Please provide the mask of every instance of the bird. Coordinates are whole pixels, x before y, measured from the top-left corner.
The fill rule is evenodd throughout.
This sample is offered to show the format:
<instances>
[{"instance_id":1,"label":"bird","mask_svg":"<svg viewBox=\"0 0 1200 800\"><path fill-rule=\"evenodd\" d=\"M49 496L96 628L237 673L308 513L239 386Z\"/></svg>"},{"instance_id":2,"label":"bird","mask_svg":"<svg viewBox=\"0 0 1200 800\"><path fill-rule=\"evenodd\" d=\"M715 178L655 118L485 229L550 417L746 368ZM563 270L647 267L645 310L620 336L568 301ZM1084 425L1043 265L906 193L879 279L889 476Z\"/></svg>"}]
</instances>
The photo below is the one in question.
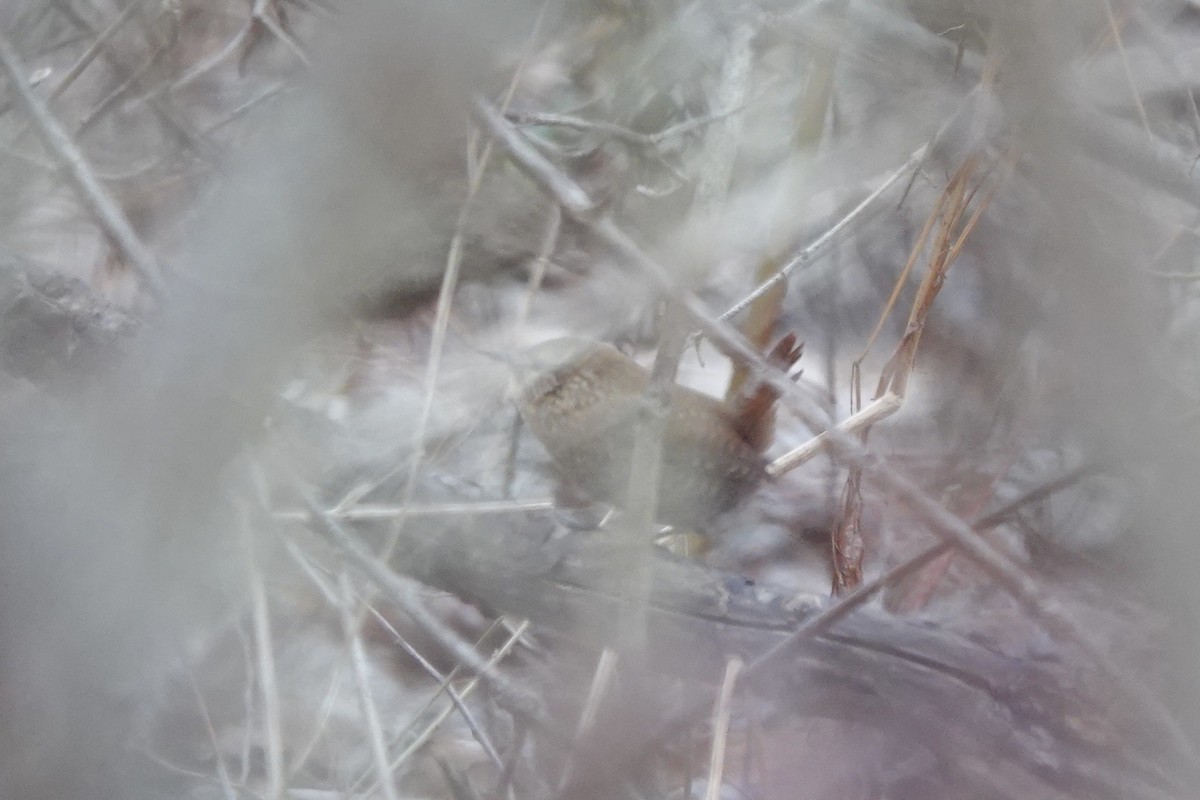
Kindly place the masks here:
<instances>
[{"instance_id":1,"label":"bird","mask_svg":"<svg viewBox=\"0 0 1200 800\"><path fill-rule=\"evenodd\" d=\"M522 418L549 454L570 486L591 498L624 508L642 397L650 381L649 371L608 343L567 336L537 345L524 352L518 372L518 405ZM669 386L656 511L657 522L701 531L718 515L733 508L767 479L764 438L749 415L738 416L739 407L761 404L761 397L733 406L695 390L674 384ZM799 349L787 347L793 364Z\"/></svg>"}]
</instances>

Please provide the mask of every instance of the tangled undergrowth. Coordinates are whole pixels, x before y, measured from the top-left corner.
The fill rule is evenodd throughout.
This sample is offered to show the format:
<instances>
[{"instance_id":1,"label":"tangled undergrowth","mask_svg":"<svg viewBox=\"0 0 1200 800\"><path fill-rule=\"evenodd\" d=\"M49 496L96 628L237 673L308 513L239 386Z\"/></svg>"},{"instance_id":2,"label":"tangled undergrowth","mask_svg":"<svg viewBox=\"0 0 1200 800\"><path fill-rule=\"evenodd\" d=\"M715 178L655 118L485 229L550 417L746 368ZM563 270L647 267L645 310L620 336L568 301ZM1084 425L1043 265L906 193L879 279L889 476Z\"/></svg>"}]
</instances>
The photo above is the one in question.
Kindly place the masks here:
<instances>
[{"instance_id":1,"label":"tangled undergrowth","mask_svg":"<svg viewBox=\"0 0 1200 800\"><path fill-rule=\"evenodd\" d=\"M1200 13L1184 0L980 4L958 0L744 2L600 0L347 4L325 0L19 0L0 9L0 354L0 795L17 798L784 797L1188 798L1195 793L1200 728L1197 517L1196 245ZM535 344L562 337L610 342L644 367L579 460L604 464L604 492L521 422L521 366ZM698 496L686 527L664 528L659 500L677 484L708 487L711 427L743 437L734 502ZM680 417L674 381L714 398L696 423ZM560 363L537 385L562 394ZM602 379L579 397L612 396Z\"/></svg>"}]
</instances>

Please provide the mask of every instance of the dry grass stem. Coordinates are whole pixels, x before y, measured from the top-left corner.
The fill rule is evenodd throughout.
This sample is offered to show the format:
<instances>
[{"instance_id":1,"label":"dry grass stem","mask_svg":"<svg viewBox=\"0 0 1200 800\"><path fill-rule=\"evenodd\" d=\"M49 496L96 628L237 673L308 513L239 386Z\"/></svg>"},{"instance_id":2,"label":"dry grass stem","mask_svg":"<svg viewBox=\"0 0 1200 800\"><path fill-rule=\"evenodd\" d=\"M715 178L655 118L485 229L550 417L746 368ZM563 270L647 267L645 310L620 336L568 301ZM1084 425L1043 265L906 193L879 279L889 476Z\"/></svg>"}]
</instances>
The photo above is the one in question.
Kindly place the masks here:
<instances>
[{"instance_id":1,"label":"dry grass stem","mask_svg":"<svg viewBox=\"0 0 1200 800\"><path fill-rule=\"evenodd\" d=\"M572 747L568 752L558 785L560 794L568 785L572 777L577 749L594 727L600 709L609 692L616 675L616 668L621 656L616 650L606 647L601 651L575 731Z\"/></svg>"},{"instance_id":2,"label":"dry grass stem","mask_svg":"<svg viewBox=\"0 0 1200 800\"><path fill-rule=\"evenodd\" d=\"M1148 138L1153 137L1147 113L1134 79L1133 73L1111 0L1103 0L1106 12L1112 39L1117 49L1121 59L1126 79L1129 85L1130 93L1138 114L1142 126Z\"/></svg>"},{"instance_id":3,"label":"dry grass stem","mask_svg":"<svg viewBox=\"0 0 1200 800\"><path fill-rule=\"evenodd\" d=\"M225 800L237 800L237 793L232 783L213 722L202 692L196 682L194 674L188 671L188 682L196 701L198 709L203 721L216 764L218 778Z\"/></svg>"},{"instance_id":4,"label":"dry grass stem","mask_svg":"<svg viewBox=\"0 0 1200 800\"><path fill-rule=\"evenodd\" d=\"M493 143L489 140L477 151L477 142L472 141L469 146L468 161L473 167L468 178L468 187L448 250L432 328L428 355L425 365L425 380L422 403L413 435L411 460L401 497L401 506L406 507L412 503L427 451L427 433L433 409L454 296L458 286L462 263L464 228L493 153ZM539 31L545 9L545 4L536 19L524 53L510 80L503 99L501 114L511 101ZM406 517L402 514L395 519L393 530L380 552L383 559L389 558L402 532Z\"/></svg>"},{"instance_id":5,"label":"dry grass stem","mask_svg":"<svg viewBox=\"0 0 1200 800\"><path fill-rule=\"evenodd\" d=\"M278 0L255 0L251 15L252 23L259 25L267 30L284 44L297 58L306 67L311 65L310 59L298 41L284 29L280 22L278 12L273 8ZM253 41L247 45L247 52L253 47Z\"/></svg>"},{"instance_id":6,"label":"dry grass stem","mask_svg":"<svg viewBox=\"0 0 1200 800\"><path fill-rule=\"evenodd\" d=\"M798 269L810 265L854 226L863 224L882 208L878 201L907 175L914 175L931 150L971 107L972 93L966 97L958 108L941 126L930 141L916 149L902 165L896 169L878 186L835 223L807 245L792 256L769 278L760 283L754 290L720 315L718 320L727 321L739 315L761 297L786 280Z\"/></svg>"},{"instance_id":7,"label":"dry grass stem","mask_svg":"<svg viewBox=\"0 0 1200 800\"><path fill-rule=\"evenodd\" d=\"M481 514L502 514L552 510L555 505L551 498L539 499L465 503L453 503L433 505L414 504L408 505L351 504L346 506L342 503L326 512L333 518L353 522L360 522L376 520L393 520L403 516L417 518L423 517L466 516ZM285 509L272 512L273 519L286 522L306 522L311 512L299 509Z\"/></svg>"},{"instance_id":8,"label":"dry grass stem","mask_svg":"<svg viewBox=\"0 0 1200 800\"><path fill-rule=\"evenodd\" d=\"M681 310L669 300L662 315L658 350L645 391L640 399L633 450L631 454L627 494L628 511L618 522L623 538L623 563L612 578L629 602L623 607L621 650L629 657L638 660L648 651L646 614L652 583L652 560L659 485L662 479L663 445L667 424L670 393L685 345L685 332Z\"/></svg>"},{"instance_id":9,"label":"dry grass stem","mask_svg":"<svg viewBox=\"0 0 1200 800\"><path fill-rule=\"evenodd\" d=\"M360 634L360 628L354 610L356 604L347 576L344 571L339 577L339 587L341 598L339 605L339 617L350 654L350 660L366 734L376 774L376 785L380 789L385 800L398 800L392 772L388 767L386 746L378 711L370 687L370 676L368 671L366 655Z\"/></svg>"},{"instance_id":10,"label":"dry grass stem","mask_svg":"<svg viewBox=\"0 0 1200 800\"><path fill-rule=\"evenodd\" d=\"M436 731L454 711L453 704L443 708L412 742L391 761L390 768L393 773L399 770L411 757L422 749ZM485 664L487 669L494 670L516 645L529 627L529 622L523 621L501 647L497 649ZM469 680L459 694L460 698L467 698L482 679L477 675ZM364 793L370 794L373 787L368 787Z\"/></svg>"},{"instance_id":11,"label":"dry grass stem","mask_svg":"<svg viewBox=\"0 0 1200 800\"><path fill-rule=\"evenodd\" d=\"M713 710L712 721L713 738L710 753L709 768L705 800L720 800L732 707L733 693L744 664L741 658L735 656L727 661L726 667L716 706Z\"/></svg>"},{"instance_id":12,"label":"dry grass stem","mask_svg":"<svg viewBox=\"0 0 1200 800\"><path fill-rule=\"evenodd\" d=\"M874 400L866 407L840 422L835 430L844 435L856 434L876 423L893 415L903 406L903 398L896 394L889 392ZM821 453L831 437L830 432L824 432L774 460L767 468L768 474L777 477L797 468Z\"/></svg>"},{"instance_id":13,"label":"dry grass stem","mask_svg":"<svg viewBox=\"0 0 1200 800\"><path fill-rule=\"evenodd\" d=\"M438 687L429 700L430 705L442 692L447 696L477 742L498 770L502 770L504 766L495 746L475 715L466 705L462 696L453 685L454 675L442 675L433 664L402 636L400 632L374 607L369 608L371 615L382 628L387 631L406 653L415 660L424 671L439 683ZM480 639L478 644L487 639L491 632L500 626L494 622Z\"/></svg>"},{"instance_id":14,"label":"dry grass stem","mask_svg":"<svg viewBox=\"0 0 1200 800\"><path fill-rule=\"evenodd\" d=\"M904 334L895 352L883 369L875 395L876 399L892 395L903 401L910 376L914 370L917 351L926 321L950 268L990 202L995 186L991 186L964 225L961 221L976 191L968 188L978 164L978 156L970 156L955 173L941 194L922 231L862 354L852 365L852 389L854 404L861 407L860 364L891 311L936 221L940 223L931 254L929 267L917 291ZM866 549L861 532L862 492L862 468L852 465L845 483L839 520L832 535L833 587L836 596L855 588L861 581ZM862 426L857 434L866 445L872 422Z\"/></svg>"},{"instance_id":15,"label":"dry grass stem","mask_svg":"<svg viewBox=\"0 0 1200 800\"><path fill-rule=\"evenodd\" d=\"M592 131L613 137L637 146L654 147L674 138L679 137L724 119L743 110L744 106L735 106L672 125L654 133L642 133L611 123L589 120L569 115L545 112L516 112L510 111L505 115L516 124L522 126L537 126L560 127L582 131Z\"/></svg>"},{"instance_id":16,"label":"dry grass stem","mask_svg":"<svg viewBox=\"0 0 1200 800\"><path fill-rule=\"evenodd\" d=\"M46 98L46 102L52 102L66 90L105 48L112 37L146 2L146 0L131 0L107 27L102 30L93 40L91 44L55 85Z\"/></svg>"},{"instance_id":17,"label":"dry grass stem","mask_svg":"<svg viewBox=\"0 0 1200 800\"><path fill-rule=\"evenodd\" d=\"M257 672L263 706L264 737L266 742L266 773L267 781L266 796L272 800L283 800L286 792L282 712L270 619L269 603L262 573L255 555L255 544L250 523L243 513L242 524L245 536L246 565L250 589Z\"/></svg>"},{"instance_id":18,"label":"dry grass stem","mask_svg":"<svg viewBox=\"0 0 1200 800\"><path fill-rule=\"evenodd\" d=\"M428 610L421 601L413 584L397 575L380 559L372 555L334 519L313 505L309 522L315 522L320 531L358 568L363 571L387 599L407 614L420 629L457 658L463 665L479 673L501 697L506 698L512 705L535 718L540 717L542 704L537 696L491 667L475 650Z\"/></svg>"},{"instance_id":19,"label":"dry grass stem","mask_svg":"<svg viewBox=\"0 0 1200 800\"><path fill-rule=\"evenodd\" d=\"M869 218L869 214L878 210L878 202L891 189L922 162L930 145L926 144L914 151L907 161L888 176L882 183L835 223L791 257L769 278L760 283L755 289L719 316L722 321L733 319L748 308L761 297L772 291L776 286L784 283L796 270L811 264L854 225L863 223Z\"/></svg>"}]
</instances>

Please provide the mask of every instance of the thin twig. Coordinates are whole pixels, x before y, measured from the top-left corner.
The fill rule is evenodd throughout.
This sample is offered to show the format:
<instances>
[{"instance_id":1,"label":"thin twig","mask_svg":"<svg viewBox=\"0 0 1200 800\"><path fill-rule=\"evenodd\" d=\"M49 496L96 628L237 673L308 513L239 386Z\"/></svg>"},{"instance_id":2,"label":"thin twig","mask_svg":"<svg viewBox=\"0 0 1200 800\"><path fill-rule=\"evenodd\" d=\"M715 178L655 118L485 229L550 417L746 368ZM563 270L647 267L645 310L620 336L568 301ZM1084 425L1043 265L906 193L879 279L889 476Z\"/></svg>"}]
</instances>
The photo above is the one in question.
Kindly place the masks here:
<instances>
[{"instance_id":1,"label":"thin twig","mask_svg":"<svg viewBox=\"0 0 1200 800\"><path fill-rule=\"evenodd\" d=\"M1132 70L1115 15L1111 0L1103 0L1112 36L1122 62L1123 68L1140 121L1147 136L1152 136L1147 113L1136 85Z\"/></svg>"},{"instance_id":2,"label":"thin twig","mask_svg":"<svg viewBox=\"0 0 1200 800\"><path fill-rule=\"evenodd\" d=\"M426 713L447 690L458 677L462 669L461 664L457 664L440 680L436 689L427 697L425 701L410 714L411 722L394 736L388 746L390 750L407 737L421 720L425 718ZM368 781L371 771L366 769L350 786L350 793L358 792ZM473 646L478 648L500 625L500 620L495 620L477 639ZM443 707L438 718L443 721L449 717L449 708ZM398 761L391 764L391 772L396 773L400 765ZM382 619L380 614L373 607L369 606L376 619ZM457 694L464 699L469 692ZM431 734L428 725L424 733ZM474 684L468 684L468 688L473 688ZM391 628L390 624L385 627Z\"/></svg>"},{"instance_id":3,"label":"thin twig","mask_svg":"<svg viewBox=\"0 0 1200 800\"><path fill-rule=\"evenodd\" d=\"M143 99L148 100L156 98L161 95L176 92L218 66L237 51L253 31L253 20L251 17L234 35L221 50L215 53L207 59L193 66L173 83L147 93Z\"/></svg>"},{"instance_id":4,"label":"thin twig","mask_svg":"<svg viewBox=\"0 0 1200 800\"><path fill-rule=\"evenodd\" d=\"M252 766L251 752L254 735L254 727L251 722L253 716L256 685L253 649L251 638L247 633L243 624L239 623L235 627L243 661L245 678L242 698L243 718L246 722L242 727L239 785L246 785Z\"/></svg>"},{"instance_id":5,"label":"thin twig","mask_svg":"<svg viewBox=\"0 0 1200 800\"><path fill-rule=\"evenodd\" d=\"M255 545L251 527L243 509L241 513L248 574L251 596L256 658L264 710L266 748L267 797L271 800L283 800L285 793L285 769L283 753L281 706L273 648L268 601L263 577L255 555Z\"/></svg>"},{"instance_id":6,"label":"thin twig","mask_svg":"<svg viewBox=\"0 0 1200 800\"><path fill-rule=\"evenodd\" d=\"M128 91L141 83L142 78L154 68L162 57L168 53L174 42L165 42L158 45L142 63L134 69L114 88L85 114L74 129L74 137L79 138L85 135L97 121L101 119ZM159 98L147 98L148 103L157 102Z\"/></svg>"},{"instance_id":7,"label":"thin twig","mask_svg":"<svg viewBox=\"0 0 1200 800\"><path fill-rule=\"evenodd\" d=\"M318 710L308 741L293 756L287 772L289 779L298 775L314 752L318 743L324 735L329 721L332 716L335 704L340 693L343 676L344 665L339 661L334 667L327 689Z\"/></svg>"},{"instance_id":8,"label":"thin twig","mask_svg":"<svg viewBox=\"0 0 1200 800\"><path fill-rule=\"evenodd\" d=\"M350 650L350 656L358 697L366 728L373 764L376 771L377 785L381 788L385 800L398 800L392 772L389 768L381 723L370 688L365 652L353 609L354 599L346 573L343 571L339 577L340 601L338 605L342 631Z\"/></svg>"},{"instance_id":9,"label":"thin twig","mask_svg":"<svg viewBox=\"0 0 1200 800\"><path fill-rule=\"evenodd\" d=\"M921 163L930 144L925 144L919 148L880 185L833 225L794 255L775 273L742 299L720 315L722 321L731 319L752 305L757 299L788 278L796 270L810 264L832 244L852 225L865 218L866 212L874 209L879 199L902 178Z\"/></svg>"},{"instance_id":10,"label":"thin twig","mask_svg":"<svg viewBox=\"0 0 1200 800\"><path fill-rule=\"evenodd\" d=\"M879 186L832 226L790 258L773 276L761 283L749 294L720 315L718 320L725 321L731 319L741 313L780 282L786 281L793 272L812 263L854 223L866 220L868 211L878 211L877 203L882 196L906 175L917 170L926 157L972 105L971 101L978 91L973 89L963 100L957 109L943 123L931 139L920 147Z\"/></svg>"},{"instance_id":11,"label":"thin twig","mask_svg":"<svg viewBox=\"0 0 1200 800\"><path fill-rule=\"evenodd\" d=\"M317 743L325 733L326 726L333 710L333 705L340 691L341 675L344 665L342 660L349 661L350 654L344 651L334 666L332 676L307 742L293 757L287 772L289 778L296 776L314 750ZM286 551L314 585L331 608L340 609L342 600L338 593L320 573L317 568L292 540L286 538L283 543Z\"/></svg>"},{"instance_id":12,"label":"thin twig","mask_svg":"<svg viewBox=\"0 0 1200 800\"><path fill-rule=\"evenodd\" d=\"M467 706L449 678L445 676L400 633L378 610L372 606L368 609L378 624L386 630L408 655L414 659L422 669L439 683L439 692L444 692L460 715L475 739L498 770L502 770L504 765L491 739Z\"/></svg>"},{"instance_id":13,"label":"thin twig","mask_svg":"<svg viewBox=\"0 0 1200 800\"><path fill-rule=\"evenodd\" d=\"M161 298L164 293L165 287L157 261L149 249L142 243L122 210L95 175L81 150L53 116L44 102L33 90L26 76L26 69L8 38L0 31L0 63L24 106L32 118L43 141L61 162L68 176L102 228L127 261L139 275L154 296Z\"/></svg>"},{"instance_id":14,"label":"thin twig","mask_svg":"<svg viewBox=\"0 0 1200 800\"><path fill-rule=\"evenodd\" d=\"M252 10L252 19L256 20L277 38L307 67L311 66L311 61L298 41L287 31L283 28L276 16L268 6L270 0L256 0Z\"/></svg>"},{"instance_id":15,"label":"thin twig","mask_svg":"<svg viewBox=\"0 0 1200 800\"><path fill-rule=\"evenodd\" d=\"M524 513L532 511L552 510L555 506L553 499L548 498L523 501L505 500L429 505L359 504L327 510L330 516L336 519L354 522L395 519L402 516L415 517L466 516L481 514ZM272 513L272 517L278 521L305 522L309 517L309 511L301 509L284 509Z\"/></svg>"},{"instance_id":16,"label":"thin twig","mask_svg":"<svg viewBox=\"0 0 1200 800\"><path fill-rule=\"evenodd\" d=\"M575 755L575 750L593 728L603 700L607 696L615 674L616 665L619 659L618 653L610 647L604 647L596 666L574 735L572 748L568 752L558 785L560 794L568 786L573 774Z\"/></svg>"},{"instance_id":17,"label":"thin twig","mask_svg":"<svg viewBox=\"0 0 1200 800\"><path fill-rule=\"evenodd\" d=\"M514 726L509 756L499 777L492 796L496 797L511 798L511 787L527 736L528 728L523 722L517 721Z\"/></svg>"},{"instance_id":18,"label":"thin twig","mask_svg":"<svg viewBox=\"0 0 1200 800\"><path fill-rule=\"evenodd\" d=\"M835 430L847 435L856 433L892 415L903 406L903 398L891 392L887 392L865 408L849 417L837 425ZM770 463L767 468L768 475L777 477L795 469L822 452L831 436L830 432L823 432L815 437Z\"/></svg>"},{"instance_id":19,"label":"thin twig","mask_svg":"<svg viewBox=\"0 0 1200 800\"><path fill-rule=\"evenodd\" d=\"M111 38L147 0L131 0L104 30L94 37L92 43L68 70L61 80L57 83L47 96L47 102L51 102L59 97L87 67L104 48L106 44Z\"/></svg>"},{"instance_id":20,"label":"thin twig","mask_svg":"<svg viewBox=\"0 0 1200 800\"><path fill-rule=\"evenodd\" d=\"M594 121L563 114L543 112L508 112L506 116L520 126L553 126L605 134L638 146L655 146L672 138L680 136L723 119L742 110L741 105L709 114L696 117L652 133L642 133L617 124L600 121Z\"/></svg>"},{"instance_id":21,"label":"thin twig","mask_svg":"<svg viewBox=\"0 0 1200 800\"><path fill-rule=\"evenodd\" d=\"M527 288L513 323L514 339L519 335L529 318L534 300L539 292L560 234L562 215L561 208L554 203L547 219L537 254L532 262Z\"/></svg>"},{"instance_id":22,"label":"thin twig","mask_svg":"<svg viewBox=\"0 0 1200 800\"><path fill-rule=\"evenodd\" d=\"M451 704L442 709L426 727L392 762L390 767L394 774L411 756L422 748L433 734L445 721L454 710ZM486 668L491 672L518 642L530 625L529 621L523 621L500 648L496 650L486 663ZM483 672L469 680L460 693L461 698L467 697L479 683ZM368 787L364 794L369 796L372 787Z\"/></svg>"},{"instance_id":23,"label":"thin twig","mask_svg":"<svg viewBox=\"0 0 1200 800\"><path fill-rule=\"evenodd\" d=\"M639 402L633 451L630 460L626 497L627 514L620 518L619 529L624 538L621 562L616 568L614 577L630 602L622 607L621 643L627 655L636 659L647 652L647 611L652 582L653 531L657 518L659 489L662 480L663 452L672 389L686 342L685 316L674 301L668 301L660 320L661 331L658 349L647 385Z\"/></svg>"},{"instance_id":24,"label":"thin twig","mask_svg":"<svg viewBox=\"0 0 1200 800\"><path fill-rule=\"evenodd\" d=\"M224 127L234 122L257 106L292 90L294 86L286 82L280 82L274 86L247 100L229 111L224 118L209 125L200 131L201 137L210 137Z\"/></svg>"},{"instance_id":25,"label":"thin twig","mask_svg":"<svg viewBox=\"0 0 1200 800\"><path fill-rule=\"evenodd\" d=\"M543 282L552 255L559 239L562 219L562 208L556 204L552 204L550 213L546 222L538 252L533 261L526 291L519 307L511 329L511 340L514 346L518 344L532 309L533 304ZM509 443L503 481L503 495L507 498L511 496L512 488L516 478L516 464L520 441L520 435L523 419L520 414L514 414L509 433ZM509 392L514 391L516 387L516 379L515 375L509 380Z\"/></svg>"},{"instance_id":26,"label":"thin twig","mask_svg":"<svg viewBox=\"0 0 1200 800\"><path fill-rule=\"evenodd\" d=\"M944 192L939 194L933 210L928 216L910 251L910 254L894 283L892 292L885 304L873 329L867 338L859 355L851 364L851 375L857 376L862 363L866 358L879 335L882 331L904 288L907 284L910 275L924 249L925 243L941 214L947 196Z\"/></svg>"},{"instance_id":27,"label":"thin twig","mask_svg":"<svg viewBox=\"0 0 1200 800\"><path fill-rule=\"evenodd\" d=\"M219 781L226 800L237 800L237 793L232 784L213 722L203 695L193 673L189 670L187 671L189 684L197 703L214 756Z\"/></svg>"},{"instance_id":28,"label":"thin twig","mask_svg":"<svg viewBox=\"0 0 1200 800\"><path fill-rule=\"evenodd\" d=\"M150 96L143 99L158 118L175 136L182 145L195 152L203 155L205 151L203 144L169 106L158 97ZM105 38L107 31L98 31L94 25L72 10L69 3L55 2L54 4L77 28L94 41ZM104 47L102 52L118 78L124 80L130 71L121 61L111 47ZM53 101L61 91L57 87L47 102ZM65 80L60 85L63 90L69 85ZM139 6L138 2L132 2L130 6Z\"/></svg>"},{"instance_id":29,"label":"thin twig","mask_svg":"<svg viewBox=\"0 0 1200 800\"><path fill-rule=\"evenodd\" d=\"M743 671L744 663L741 658L734 656L727 661L724 676L716 705L713 712L713 735L705 800L720 800L730 719L733 692L739 675Z\"/></svg>"},{"instance_id":30,"label":"thin twig","mask_svg":"<svg viewBox=\"0 0 1200 800\"><path fill-rule=\"evenodd\" d=\"M489 139L477 156L473 141L468 152L469 162L476 164L476 169L469 175L467 194L460 211L448 250L431 332L421 407L413 432L411 461L401 495L401 506L407 506L413 501L427 449L426 434L432 414L450 318L450 312L460 275L466 226L493 151L493 142ZM531 54L548 5L545 1L535 20L524 52L511 78L501 103L501 113L505 110L515 94L519 79ZM401 514L393 524L393 529L381 553L384 559L389 557L401 535L406 517Z\"/></svg>"},{"instance_id":31,"label":"thin twig","mask_svg":"<svg viewBox=\"0 0 1200 800\"><path fill-rule=\"evenodd\" d=\"M373 555L332 517L314 503L309 502L310 513L309 522L315 522L317 526L338 548L348 560L361 570L390 601L407 614L420 629L463 664L478 672L515 710L534 718L542 717L542 704L538 696L510 678L489 667L477 651L433 615L419 599L414 584L396 574L381 560Z\"/></svg>"}]
</instances>

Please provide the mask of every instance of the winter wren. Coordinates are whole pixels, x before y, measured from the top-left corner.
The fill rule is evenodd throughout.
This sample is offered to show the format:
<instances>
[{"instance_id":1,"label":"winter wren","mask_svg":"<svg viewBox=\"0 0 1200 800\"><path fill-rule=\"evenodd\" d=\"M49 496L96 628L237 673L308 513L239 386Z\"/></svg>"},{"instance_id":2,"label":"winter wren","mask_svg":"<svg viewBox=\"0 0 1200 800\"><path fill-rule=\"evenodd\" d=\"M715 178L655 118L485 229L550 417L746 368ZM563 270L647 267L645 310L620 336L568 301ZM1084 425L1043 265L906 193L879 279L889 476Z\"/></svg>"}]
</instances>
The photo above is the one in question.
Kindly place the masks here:
<instances>
[{"instance_id":1,"label":"winter wren","mask_svg":"<svg viewBox=\"0 0 1200 800\"><path fill-rule=\"evenodd\" d=\"M593 498L621 506L626 495L641 397L649 382L648 371L610 345L585 339L557 339L532 348L523 358L526 377L521 383L520 413L572 485ZM762 453L740 432L733 412L721 401L685 387L674 385L670 389L658 494L657 519L664 523L703 529L713 516L734 506L767 477Z\"/></svg>"}]
</instances>

